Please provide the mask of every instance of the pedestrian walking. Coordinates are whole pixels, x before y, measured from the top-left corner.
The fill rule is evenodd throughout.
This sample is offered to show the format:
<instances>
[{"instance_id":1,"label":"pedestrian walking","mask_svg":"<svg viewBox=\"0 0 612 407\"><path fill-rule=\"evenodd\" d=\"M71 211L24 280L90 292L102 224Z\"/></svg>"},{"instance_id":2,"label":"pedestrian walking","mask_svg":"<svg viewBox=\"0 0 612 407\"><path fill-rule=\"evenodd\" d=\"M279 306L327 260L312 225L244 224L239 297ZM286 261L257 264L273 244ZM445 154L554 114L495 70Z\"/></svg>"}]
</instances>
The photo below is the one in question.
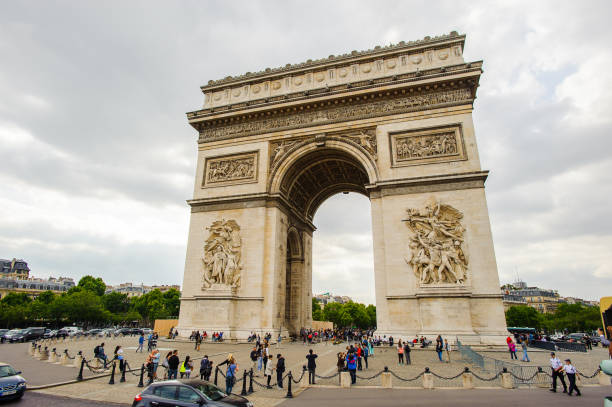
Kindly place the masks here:
<instances>
[{"instance_id":1,"label":"pedestrian walking","mask_svg":"<svg viewBox=\"0 0 612 407\"><path fill-rule=\"evenodd\" d=\"M277 356L276 368L277 380L278 387L282 389L283 387L283 374L285 370L285 360L283 356L279 353Z\"/></svg>"},{"instance_id":2,"label":"pedestrian walking","mask_svg":"<svg viewBox=\"0 0 612 407\"><path fill-rule=\"evenodd\" d=\"M282 337L280 333L280 331L277 338L277 348L280 348L281 346Z\"/></svg>"},{"instance_id":3,"label":"pedestrian walking","mask_svg":"<svg viewBox=\"0 0 612 407\"><path fill-rule=\"evenodd\" d=\"M138 346L136 350L136 353L140 352L143 353L144 337L144 333L141 333L138 340Z\"/></svg>"},{"instance_id":4,"label":"pedestrian walking","mask_svg":"<svg viewBox=\"0 0 612 407\"><path fill-rule=\"evenodd\" d=\"M574 390L576 391L576 396L581 396L581 393L576 384L576 374L577 372L575 367L571 363L570 358L565 360L566 363L564 367L564 371L568 378L569 384L568 396L571 396Z\"/></svg>"},{"instance_id":5,"label":"pedestrian walking","mask_svg":"<svg viewBox=\"0 0 612 407\"><path fill-rule=\"evenodd\" d=\"M564 368L562 363L558 357L556 357L555 352L551 352L551 356L550 361L552 372L552 388L549 390L552 392L556 392L557 386L557 377L563 386L563 393L567 393L567 386L564 379Z\"/></svg>"},{"instance_id":6,"label":"pedestrian walking","mask_svg":"<svg viewBox=\"0 0 612 407\"><path fill-rule=\"evenodd\" d=\"M314 354L312 349L310 349L308 354L306 355L308 372L309 374L309 384L315 384L316 358L319 356L316 354Z\"/></svg>"},{"instance_id":7,"label":"pedestrian walking","mask_svg":"<svg viewBox=\"0 0 612 407\"><path fill-rule=\"evenodd\" d=\"M523 336L521 339L521 344L523 352L523 356L521 360L524 362L530 362L527 351L528 349L528 342L527 338Z\"/></svg>"}]
</instances>

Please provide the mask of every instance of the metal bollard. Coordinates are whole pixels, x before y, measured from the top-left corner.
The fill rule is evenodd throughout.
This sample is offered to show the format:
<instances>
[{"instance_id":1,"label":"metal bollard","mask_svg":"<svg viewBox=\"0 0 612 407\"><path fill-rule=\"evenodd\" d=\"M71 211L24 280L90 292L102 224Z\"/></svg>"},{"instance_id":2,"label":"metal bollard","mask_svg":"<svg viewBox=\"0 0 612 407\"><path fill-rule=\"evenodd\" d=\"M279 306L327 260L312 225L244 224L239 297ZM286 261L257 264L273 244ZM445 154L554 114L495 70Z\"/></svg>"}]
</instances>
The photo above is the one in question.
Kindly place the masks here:
<instances>
[{"instance_id":1,"label":"metal bollard","mask_svg":"<svg viewBox=\"0 0 612 407\"><path fill-rule=\"evenodd\" d=\"M215 372L214 383L216 387L218 384L218 374L219 370L218 366L216 366Z\"/></svg>"},{"instance_id":2,"label":"metal bollard","mask_svg":"<svg viewBox=\"0 0 612 407\"><path fill-rule=\"evenodd\" d=\"M139 382L137 387L144 387L143 379L144 371L145 367L143 363L141 366L140 377Z\"/></svg>"},{"instance_id":3,"label":"metal bollard","mask_svg":"<svg viewBox=\"0 0 612 407\"><path fill-rule=\"evenodd\" d=\"M292 379L293 381L291 370L288 374L288 382L287 393L285 397L286 398L293 398L292 389Z\"/></svg>"},{"instance_id":4,"label":"metal bollard","mask_svg":"<svg viewBox=\"0 0 612 407\"><path fill-rule=\"evenodd\" d=\"M246 396L247 394L246 388L247 374L246 369L243 374L243 381L242 390L240 395L242 396Z\"/></svg>"},{"instance_id":5,"label":"metal bollard","mask_svg":"<svg viewBox=\"0 0 612 407\"><path fill-rule=\"evenodd\" d=\"M81 364L78 376L77 377L77 381L82 381L83 379L83 372L84 366L86 362L84 358L81 358Z\"/></svg>"},{"instance_id":6,"label":"metal bollard","mask_svg":"<svg viewBox=\"0 0 612 407\"><path fill-rule=\"evenodd\" d=\"M248 394L250 394L254 392L253 387L253 369L251 369L249 373L249 385Z\"/></svg>"},{"instance_id":7,"label":"metal bollard","mask_svg":"<svg viewBox=\"0 0 612 407\"><path fill-rule=\"evenodd\" d=\"M115 378L116 363L117 362L113 361L112 369L110 378L109 383L110 385L114 385L115 383L114 376Z\"/></svg>"},{"instance_id":8,"label":"metal bollard","mask_svg":"<svg viewBox=\"0 0 612 407\"><path fill-rule=\"evenodd\" d=\"M124 362L123 367L121 374L120 382L122 383L127 381L126 380L125 375L127 367L127 362Z\"/></svg>"}]
</instances>

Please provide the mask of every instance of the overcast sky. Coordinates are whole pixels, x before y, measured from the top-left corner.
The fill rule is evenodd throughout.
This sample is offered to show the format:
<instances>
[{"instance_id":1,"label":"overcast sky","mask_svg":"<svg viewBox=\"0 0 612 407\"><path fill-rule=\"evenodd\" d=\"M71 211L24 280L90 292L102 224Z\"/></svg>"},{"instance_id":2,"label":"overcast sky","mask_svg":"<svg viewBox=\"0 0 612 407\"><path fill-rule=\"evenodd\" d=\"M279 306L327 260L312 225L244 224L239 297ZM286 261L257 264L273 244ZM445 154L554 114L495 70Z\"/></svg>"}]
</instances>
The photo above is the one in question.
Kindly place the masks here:
<instances>
[{"instance_id":1,"label":"overcast sky","mask_svg":"<svg viewBox=\"0 0 612 407\"><path fill-rule=\"evenodd\" d=\"M486 189L501 282L513 281L517 273L531 285L557 289L563 295L593 299L612 294L612 32L609 27L612 3L604 1L501 2L369 1L170 1L40 1L0 1L0 258L25 258L36 276L100 276L107 282L182 283L189 210L184 200L191 198L198 135L187 123L184 112L199 109L204 99L198 87L210 80L361 49L458 31L467 34L465 60L484 60L484 71L475 105L474 118L483 169L491 170ZM374 301L370 206L368 199L351 193L330 198L316 215L313 292L330 291L369 303Z\"/></svg>"}]
</instances>

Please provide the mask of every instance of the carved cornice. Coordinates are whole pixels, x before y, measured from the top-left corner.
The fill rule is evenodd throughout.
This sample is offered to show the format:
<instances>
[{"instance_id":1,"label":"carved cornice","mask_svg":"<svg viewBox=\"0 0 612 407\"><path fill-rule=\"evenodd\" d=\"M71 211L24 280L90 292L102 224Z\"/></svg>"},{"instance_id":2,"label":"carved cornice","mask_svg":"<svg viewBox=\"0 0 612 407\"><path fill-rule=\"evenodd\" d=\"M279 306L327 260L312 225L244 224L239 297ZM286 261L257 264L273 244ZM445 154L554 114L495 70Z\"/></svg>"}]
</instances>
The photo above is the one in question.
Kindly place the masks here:
<instances>
[{"instance_id":1,"label":"carved cornice","mask_svg":"<svg viewBox=\"0 0 612 407\"><path fill-rule=\"evenodd\" d=\"M372 49L361 51L352 50L352 52L341 55L330 55L329 57L316 60L309 60L305 62L296 64L286 64L285 66L276 68L267 68L261 71L253 73L249 72L235 77L229 76L219 80L210 80L207 85L201 87L202 90L213 88L217 88L221 85L233 85L247 81L255 80L274 75L283 75L298 70L312 69L324 65L331 63L340 63L354 59L358 57L371 56L375 57L389 52L406 51L410 51L424 47L432 47L451 40L459 43L462 48L465 41L465 35L459 35L455 30L450 33L451 34L432 37L427 36L420 40L406 42L402 41L397 44L392 44L383 47L377 46Z\"/></svg>"},{"instance_id":2,"label":"carved cornice","mask_svg":"<svg viewBox=\"0 0 612 407\"><path fill-rule=\"evenodd\" d=\"M302 128L404 113L426 109L468 104L472 105L475 95L475 81L470 80L435 86L428 86L415 89L405 89L375 93L347 98L337 101L331 101L290 108L283 111L267 112L253 116L234 117L230 120L214 120L197 124L200 131L199 143L203 143L220 140L273 132Z\"/></svg>"}]
</instances>

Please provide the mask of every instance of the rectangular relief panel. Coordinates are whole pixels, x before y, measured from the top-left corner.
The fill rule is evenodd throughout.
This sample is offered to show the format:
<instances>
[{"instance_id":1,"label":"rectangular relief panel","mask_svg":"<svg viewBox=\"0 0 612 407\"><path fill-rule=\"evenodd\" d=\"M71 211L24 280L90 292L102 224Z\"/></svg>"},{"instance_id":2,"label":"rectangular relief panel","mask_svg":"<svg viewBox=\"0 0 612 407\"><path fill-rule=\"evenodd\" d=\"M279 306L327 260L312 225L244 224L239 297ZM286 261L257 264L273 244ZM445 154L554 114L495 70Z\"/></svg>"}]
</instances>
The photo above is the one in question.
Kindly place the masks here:
<instances>
[{"instance_id":1,"label":"rectangular relief panel","mask_svg":"<svg viewBox=\"0 0 612 407\"><path fill-rule=\"evenodd\" d=\"M206 158L205 165L205 170L203 180L202 187L212 187L257 182L259 151Z\"/></svg>"},{"instance_id":2,"label":"rectangular relief panel","mask_svg":"<svg viewBox=\"0 0 612 407\"><path fill-rule=\"evenodd\" d=\"M389 133L392 162L392 167L408 166L432 163L467 160L467 155L465 149L461 124L452 124L452 125L405 131Z\"/></svg>"}]
</instances>

